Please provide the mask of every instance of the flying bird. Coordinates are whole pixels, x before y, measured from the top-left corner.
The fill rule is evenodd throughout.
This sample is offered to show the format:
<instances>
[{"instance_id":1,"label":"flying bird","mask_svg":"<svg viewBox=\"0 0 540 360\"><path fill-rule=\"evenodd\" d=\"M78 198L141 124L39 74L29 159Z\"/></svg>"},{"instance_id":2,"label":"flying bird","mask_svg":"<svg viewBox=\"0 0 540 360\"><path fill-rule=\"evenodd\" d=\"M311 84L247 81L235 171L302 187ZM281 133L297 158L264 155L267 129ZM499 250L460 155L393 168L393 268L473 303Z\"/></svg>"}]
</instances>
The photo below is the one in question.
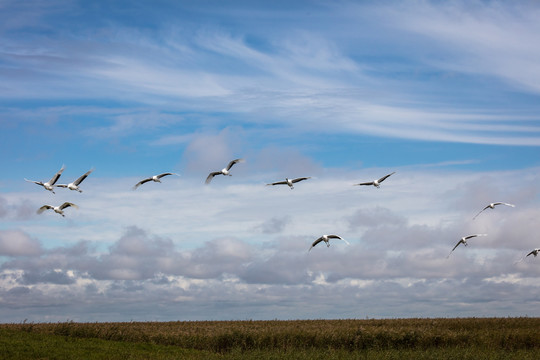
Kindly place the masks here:
<instances>
[{"instance_id":1,"label":"flying bird","mask_svg":"<svg viewBox=\"0 0 540 360\"><path fill-rule=\"evenodd\" d=\"M75 190L81 193L82 193L82 191L79 187L80 183L85 180L88 176L94 169L93 168L81 176L76 180L73 182L66 185L67 184L61 184L55 185L58 187L67 188L70 190Z\"/></svg>"},{"instance_id":2,"label":"flying bird","mask_svg":"<svg viewBox=\"0 0 540 360\"><path fill-rule=\"evenodd\" d=\"M378 188L380 187L380 183L382 182L390 176L394 174L396 172L392 172L392 173L386 175L376 180L371 181L369 182L365 182L357 184L353 184L356 185L372 185Z\"/></svg>"},{"instance_id":3,"label":"flying bird","mask_svg":"<svg viewBox=\"0 0 540 360\"><path fill-rule=\"evenodd\" d=\"M46 210L52 209L53 210L64 217L65 216L63 210L68 207L74 207L78 209L78 206L72 203L68 202L64 202L62 205L58 206L44 205L37 210L37 213L40 214Z\"/></svg>"},{"instance_id":4,"label":"flying bird","mask_svg":"<svg viewBox=\"0 0 540 360\"><path fill-rule=\"evenodd\" d=\"M448 258L453 251L461 244L464 244L464 246L468 246L467 240L471 238L477 237L480 236L487 236L487 234L472 234L474 235L469 235L461 238L451 251L447 257Z\"/></svg>"},{"instance_id":5,"label":"flying bird","mask_svg":"<svg viewBox=\"0 0 540 360\"><path fill-rule=\"evenodd\" d=\"M222 169L221 171L211 172L206 179L205 183L208 184L210 183L214 176L219 175L232 176L230 173L230 168L237 163L246 161L243 159L237 159L230 161L226 168Z\"/></svg>"},{"instance_id":6,"label":"flying bird","mask_svg":"<svg viewBox=\"0 0 540 360\"><path fill-rule=\"evenodd\" d=\"M476 214L473 218L473 220L485 210L489 208L492 209L494 209L495 206L500 205L504 205L512 207L515 207L515 205L507 203L501 202L494 202L496 203L491 203L483 208L481 211Z\"/></svg>"},{"instance_id":7,"label":"flying bird","mask_svg":"<svg viewBox=\"0 0 540 360\"><path fill-rule=\"evenodd\" d=\"M536 248L526 255L526 257L531 256L529 255L534 255L534 257L538 257L537 256L540 251L540 248Z\"/></svg>"},{"instance_id":8,"label":"flying bird","mask_svg":"<svg viewBox=\"0 0 540 360\"><path fill-rule=\"evenodd\" d=\"M281 181L272 183L266 184L267 186L272 185L272 186L277 185L288 185L292 191L294 188L293 184L304 180L310 179L312 177L301 177L299 178L292 179L286 178L285 181Z\"/></svg>"},{"instance_id":9,"label":"flying bird","mask_svg":"<svg viewBox=\"0 0 540 360\"><path fill-rule=\"evenodd\" d=\"M537 257L538 253L539 255L540 249L540 248L537 248L535 249L530 252L525 256L524 256L519 260L514 263L515 264L516 264L521 261L527 257L531 255L534 255L534 257Z\"/></svg>"},{"instance_id":10,"label":"flying bird","mask_svg":"<svg viewBox=\"0 0 540 360\"><path fill-rule=\"evenodd\" d=\"M61 169L48 181L44 183L40 181L37 181L29 180L25 178L25 181L30 182L32 182L38 185L42 186L47 190L52 191L50 192L54 193L54 187L56 182L57 182L65 168L63 164Z\"/></svg>"},{"instance_id":11,"label":"flying bird","mask_svg":"<svg viewBox=\"0 0 540 360\"><path fill-rule=\"evenodd\" d=\"M324 241L328 247L330 246L329 239L339 239L343 241L348 245L351 245L346 240L341 237L337 235L322 235L322 236L315 240L312 244L308 251L308 252L314 247L321 242Z\"/></svg>"},{"instance_id":12,"label":"flying bird","mask_svg":"<svg viewBox=\"0 0 540 360\"><path fill-rule=\"evenodd\" d=\"M137 189L139 186L147 182L152 181L161 183L161 181L160 179L165 176L172 175L174 175L181 176L175 173L169 173L171 172L167 173L164 173L147 178L140 181L136 184L133 186L133 190Z\"/></svg>"}]
</instances>

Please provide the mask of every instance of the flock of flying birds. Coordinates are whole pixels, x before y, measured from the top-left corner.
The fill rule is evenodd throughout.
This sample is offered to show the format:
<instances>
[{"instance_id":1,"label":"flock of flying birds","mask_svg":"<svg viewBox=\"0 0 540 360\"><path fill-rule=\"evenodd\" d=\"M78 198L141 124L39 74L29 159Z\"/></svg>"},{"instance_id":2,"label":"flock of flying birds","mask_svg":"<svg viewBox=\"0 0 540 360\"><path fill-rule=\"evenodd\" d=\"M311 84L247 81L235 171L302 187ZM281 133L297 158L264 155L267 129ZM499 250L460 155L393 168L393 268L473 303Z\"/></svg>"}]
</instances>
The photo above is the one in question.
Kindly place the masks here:
<instances>
[{"instance_id":1,"label":"flock of flying birds","mask_svg":"<svg viewBox=\"0 0 540 360\"><path fill-rule=\"evenodd\" d=\"M63 165L62 167L49 181L45 182L29 180L25 178L26 181L34 183L53 193L55 187L65 188L76 191L82 192L79 186L91 173L94 169L93 168L69 184L56 184L65 168ZM238 163L244 162L244 159L239 158L229 162L227 166L221 170L209 173L205 181L209 185L213 178L218 175L231 176L230 171L233 166ZM46 205L41 206L37 211L38 215L47 210L52 210L64 217L64 209L70 207L79 208L76 204L69 202L65 202L58 206ZM325 234L314 241L309 248L308 252L319 243L324 242L329 248L330 244L329 239L336 239L344 241L349 246L349 242L338 235L332 234L327 235ZM180 176L175 173L168 172L146 178L140 181L133 186L133 190L146 183L151 181L161 183L161 178L172 175ZM295 183L310 179L310 177L300 177L292 179L287 178L283 181L279 181L267 184L267 186L286 185L292 190ZM354 184L360 186L372 186L379 188L381 183L396 172L392 172L376 180ZM468 240L476 237L487 236L487 234L473 234L462 237L453 248L450 252L447 257L460 245L468 246ZM499 205L503 205L511 207L515 207L515 205L503 202L495 202L487 205L474 216L473 220L477 218L482 212L488 209L493 209ZM531 255L536 257L540 251L540 248L536 248L521 258L518 262Z\"/></svg>"},{"instance_id":2,"label":"flock of flying birds","mask_svg":"<svg viewBox=\"0 0 540 360\"><path fill-rule=\"evenodd\" d=\"M471 235L465 236L460 239L450 252L447 257L448 258L453 251L460 245L468 246L467 240L477 237L487 236L487 234L473 234ZM493 209L499 205L503 205L511 207L515 207L515 205L503 202L495 202L487 205L474 216L473 220L484 211L488 209ZM540 251L540 248L536 248L523 257L519 260L514 263L515 264L521 261L525 258L531 255L537 256Z\"/></svg>"}]
</instances>

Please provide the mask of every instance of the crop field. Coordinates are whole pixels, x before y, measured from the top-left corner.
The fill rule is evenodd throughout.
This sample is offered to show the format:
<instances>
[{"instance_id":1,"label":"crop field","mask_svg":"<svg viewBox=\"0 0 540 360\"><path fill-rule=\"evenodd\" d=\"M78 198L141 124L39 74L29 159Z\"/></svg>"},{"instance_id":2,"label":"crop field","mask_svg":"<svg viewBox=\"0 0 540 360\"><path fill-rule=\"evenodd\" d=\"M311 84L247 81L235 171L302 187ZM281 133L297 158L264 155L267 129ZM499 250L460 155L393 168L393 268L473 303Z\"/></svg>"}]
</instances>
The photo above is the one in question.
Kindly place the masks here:
<instances>
[{"instance_id":1,"label":"crop field","mask_svg":"<svg viewBox=\"0 0 540 360\"><path fill-rule=\"evenodd\" d=\"M94 323L34 323L0 324L0 353L3 359L22 359L35 358L52 359L73 358L96 359L240 359L395 359L537 359L540 352L540 318L527 318L404 319L370 320L221 321Z\"/></svg>"}]
</instances>

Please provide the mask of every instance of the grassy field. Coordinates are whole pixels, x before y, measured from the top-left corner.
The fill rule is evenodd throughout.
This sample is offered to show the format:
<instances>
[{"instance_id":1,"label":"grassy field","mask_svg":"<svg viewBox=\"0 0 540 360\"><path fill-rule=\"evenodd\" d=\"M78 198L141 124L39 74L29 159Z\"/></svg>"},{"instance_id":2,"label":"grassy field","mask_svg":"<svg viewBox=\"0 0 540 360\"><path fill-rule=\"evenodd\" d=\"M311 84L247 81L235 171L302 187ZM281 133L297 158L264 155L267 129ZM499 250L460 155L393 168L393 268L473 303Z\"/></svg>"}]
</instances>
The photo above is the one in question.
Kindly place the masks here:
<instances>
[{"instance_id":1,"label":"grassy field","mask_svg":"<svg viewBox=\"0 0 540 360\"><path fill-rule=\"evenodd\" d=\"M66 358L97 359L261 359L404 359L537 359L540 348L540 318L467 318L463 319L428 319L261 321L151 322L110 323L40 323L0 324L0 354L3 359L62 359Z\"/></svg>"}]
</instances>

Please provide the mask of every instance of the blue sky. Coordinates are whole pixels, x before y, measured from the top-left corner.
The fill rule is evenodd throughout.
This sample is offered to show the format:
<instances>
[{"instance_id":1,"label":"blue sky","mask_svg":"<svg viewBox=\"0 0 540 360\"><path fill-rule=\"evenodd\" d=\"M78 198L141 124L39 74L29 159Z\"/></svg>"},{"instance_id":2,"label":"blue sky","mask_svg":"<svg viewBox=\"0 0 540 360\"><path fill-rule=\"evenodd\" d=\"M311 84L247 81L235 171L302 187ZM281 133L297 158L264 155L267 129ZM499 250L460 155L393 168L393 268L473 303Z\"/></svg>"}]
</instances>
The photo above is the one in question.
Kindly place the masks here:
<instances>
[{"instance_id":1,"label":"blue sky","mask_svg":"<svg viewBox=\"0 0 540 360\"><path fill-rule=\"evenodd\" d=\"M0 135L2 175L0 181L0 321L174 320L444 316L538 316L538 261L531 257L514 263L537 246L539 203L540 92L539 5L533 2L466 1L442 2L309 1L287 2L239 1L79 2L1 1L0 8ZM91 168L96 170L81 184L82 193L57 188L55 195L23 179L46 181L65 164L59 183L69 183ZM233 166L232 177L219 177L205 187L206 175L240 156L247 162ZM317 247L307 254L310 243L324 233L338 233L350 242ZM52 212L35 213L42 204L58 205L66 200L76 203L80 209L67 209L65 219ZM170 170L181 175L130 190L142 178ZM313 177L290 190L285 187L265 187L265 183L301 176ZM448 260L446 254L463 235L480 232L489 234L457 249ZM379 189L352 186L397 171ZM472 222L473 215L493 200L517 205L489 210Z\"/></svg>"}]
</instances>

